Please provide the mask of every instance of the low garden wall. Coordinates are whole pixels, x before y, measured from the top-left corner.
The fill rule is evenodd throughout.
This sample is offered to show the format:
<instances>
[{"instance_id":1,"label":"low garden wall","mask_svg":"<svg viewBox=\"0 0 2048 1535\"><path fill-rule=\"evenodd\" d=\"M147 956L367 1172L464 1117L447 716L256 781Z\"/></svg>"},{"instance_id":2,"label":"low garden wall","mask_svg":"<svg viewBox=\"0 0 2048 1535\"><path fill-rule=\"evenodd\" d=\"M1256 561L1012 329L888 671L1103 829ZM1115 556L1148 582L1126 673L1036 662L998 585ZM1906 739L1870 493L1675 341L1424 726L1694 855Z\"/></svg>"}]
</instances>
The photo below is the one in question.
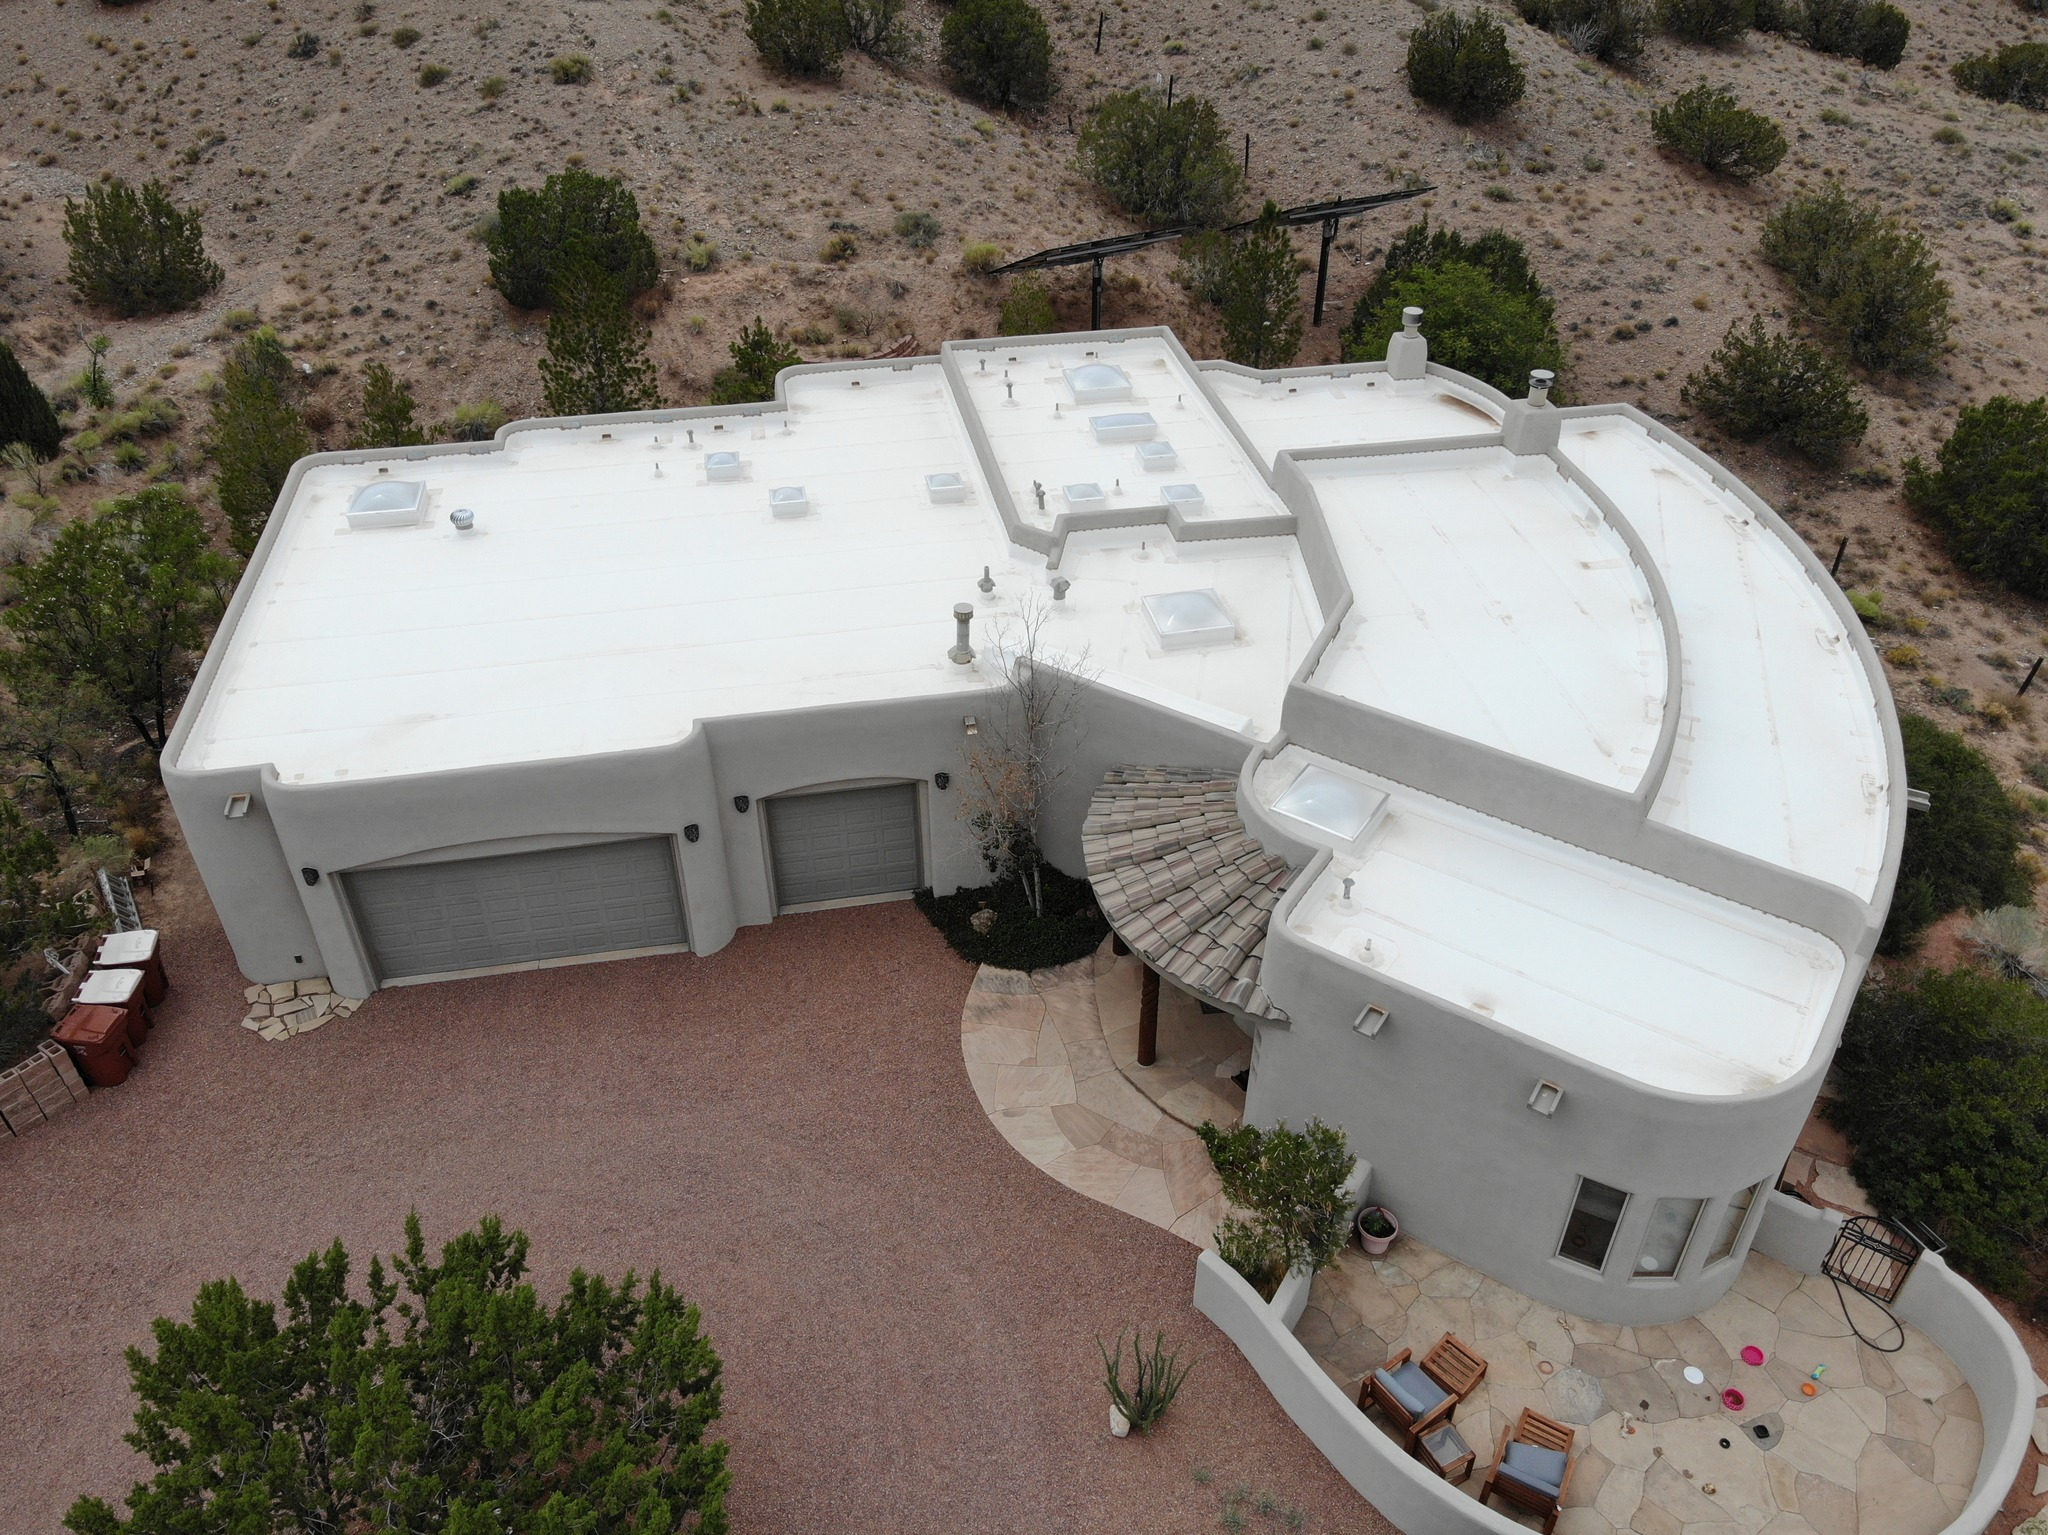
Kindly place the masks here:
<instances>
[{"instance_id":1,"label":"low garden wall","mask_svg":"<svg viewBox=\"0 0 2048 1535\"><path fill-rule=\"evenodd\" d=\"M1421 1465L1367 1419L1294 1337L1292 1329L1306 1304L1311 1275L1291 1273L1270 1303L1212 1251L1197 1257L1194 1306L1229 1336L1288 1415L1354 1488L1407 1535L1520 1535L1527 1527L1480 1504ZM1962 1371L1977 1396L1985 1430L1985 1446L1967 1507L1940 1535L1981 1535L1994 1517L2023 1460L2033 1410L2032 1368L2017 1339L1994 1309L1935 1254L1922 1256L1895 1309L1902 1319L1921 1329ZM1758 1230L1754 1248L1805 1273L1817 1273L1841 1219L1774 1192Z\"/></svg>"}]
</instances>

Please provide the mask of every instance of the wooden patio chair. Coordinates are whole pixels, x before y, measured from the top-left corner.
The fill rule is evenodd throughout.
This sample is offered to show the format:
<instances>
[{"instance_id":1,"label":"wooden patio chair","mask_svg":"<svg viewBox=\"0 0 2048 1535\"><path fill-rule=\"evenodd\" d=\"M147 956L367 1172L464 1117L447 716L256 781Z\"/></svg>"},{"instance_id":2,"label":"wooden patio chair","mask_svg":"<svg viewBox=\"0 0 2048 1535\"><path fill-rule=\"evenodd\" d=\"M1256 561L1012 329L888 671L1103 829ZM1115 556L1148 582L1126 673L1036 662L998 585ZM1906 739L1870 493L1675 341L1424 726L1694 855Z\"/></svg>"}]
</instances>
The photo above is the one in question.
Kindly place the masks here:
<instances>
[{"instance_id":1,"label":"wooden patio chair","mask_svg":"<svg viewBox=\"0 0 2048 1535\"><path fill-rule=\"evenodd\" d=\"M1447 1333L1417 1362L1406 1349L1364 1379L1358 1401L1361 1410L1376 1402L1399 1429L1404 1448L1412 1452L1418 1436L1450 1418L1457 1404L1477 1386L1487 1372L1487 1361L1452 1334Z\"/></svg>"},{"instance_id":2,"label":"wooden patio chair","mask_svg":"<svg viewBox=\"0 0 2048 1535\"><path fill-rule=\"evenodd\" d=\"M1542 1517L1545 1535L1550 1535L1557 1523L1574 1467L1569 1455L1576 1435L1572 1427L1525 1408L1516 1427L1502 1430L1495 1459L1482 1484L1478 1500L1483 1504L1495 1493Z\"/></svg>"}]
</instances>

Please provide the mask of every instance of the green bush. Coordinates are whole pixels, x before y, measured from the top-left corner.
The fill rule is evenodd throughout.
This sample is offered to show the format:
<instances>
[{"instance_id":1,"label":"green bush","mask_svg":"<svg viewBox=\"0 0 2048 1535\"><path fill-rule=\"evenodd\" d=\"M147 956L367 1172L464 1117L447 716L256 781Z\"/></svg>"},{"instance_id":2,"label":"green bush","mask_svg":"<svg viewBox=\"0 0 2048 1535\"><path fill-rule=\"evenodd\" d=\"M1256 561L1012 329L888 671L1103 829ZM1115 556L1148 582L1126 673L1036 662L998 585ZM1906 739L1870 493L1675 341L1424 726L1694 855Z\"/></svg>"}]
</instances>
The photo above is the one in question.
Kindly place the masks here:
<instances>
[{"instance_id":1,"label":"green bush","mask_svg":"<svg viewBox=\"0 0 2048 1535\"><path fill-rule=\"evenodd\" d=\"M1517 8L1527 22L1553 34L1575 52L1593 57L1617 68L1629 68L1639 60L1652 29L1653 15L1650 0L1516 0Z\"/></svg>"},{"instance_id":2,"label":"green bush","mask_svg":"<svg viewBox=\"0 0 2048 1535\"><path fill-rule=\"evenodd\" d=\"M1027 0L960 0L942 22L940 33L942 59L962 93L1002 109L1040 106L1052 94L1052 45L1044 16Z\"/></svg>"},{"instance_id":3,"label":"green bush","mask_svg":"<svg viewBox=\"0 0 2048 1535\"><path fill-rule=\"evenodd\" d=\"M1997 1290L2021 1288L2048 1251L2048 1007L2029 985L1960 968L1950 972L1923 971L1909 981L1867 985L1850 1016L1832 1066L1833 1095L1824 1102L1827 1115L1856 1145L1853 1173L1884 1214L1925 1223L1949 1242L1949 1260Z\"/></svg>"},{"instance_id":4,"label":"green bush","mask_svg":"<svg viewBox=\"0 0 2048 1535\"><path fill-rule=\"evenodd\" d=\"M842 16L846 46L884 62L906 61L914 52L914 39L904 23L906 0L841 0Z\"/></svg>"},{"instance_id":5,"label":"green bush","mask_svg":"<svg viewBox=\"0 0 2048 1535\"><path fill-rule=\"evenodd\" d=\"M1268 1131L1246 1123L1224 1132L1211 1121L1196 1127L1216 1171L1227 1202L1250 1214L1248 1221L1228 1217L1218 1228L1219 1247L1225 1245L1224 1225L1235 1228L1227 1245L1244 1257L1255 1256L1270 1265L1263 1274L1238 1270L1266 1296L1290 1268L1304 1267L1317 1271L1333 1263L1348 1239L1350 1202L1343 1188L1355 1164L1343 1132L1312 1118L1299 1132L1283 1123Z\"/></svg>"},{"instance_id":6,"label":"green bush","mask_svg":"<svg viewBox=\"0 0 2048 1535\"><path fill-rule=\"evenodd\" d=\"M740 339L729 346L731 365L714 376L709 403L721 405L767 402L774 400L776 378L782 369L801 363L802 357L794 346L777 340L757 315L753 326L742 331Z\"/></svg>"},{"instance_id":7,"label":"green bush","mask_svg":"<svg viewBox=\"0 0 2048 1535\"><path fill-rule=\"evenodd\" d=\"M424 444L426 437L416 422L416 406L410 387L381 362L372 361L365 366L361 402L361 423L351 437L349 447L357 449L386 449Z\"/></svg>"},{"instance_id":8,"label":"green bush","mask_svg":"<svg viewBox=\"0 0 2048 1535\"><path fill-rule=\"evenodd\" d=\"M594 68L591 60L584 54L556 56L550 62L550 76L556 84L577 85L588 83L594 76Z\"/></svg>"},{"instance_id":9,"label":"green bush","mask_svg":"<svg viewBox=\"0 0 2048 1535\"><path fill-rule=\"evenodd\" d=\"M155 1469L127 1495L128 1520L98 1497L80 1497L64 1518L67 1529L92 1535L167 1535L178 1530L511 1532L726 1531L727 1446L704 1436L721 1411L722 1363L702 1332L700 1311L657 1276L611 1281L575 1268L552 1306L542 1299L528 1265L529 1241L490 1216L429 1255L417 1214L407 1217L404 1254L370 1264L367 1287L351 1289L351 1259L340 1240L297 1263L283 1289L283 1315L230 1278L202 1284L187 1321L156 1320L153 1354L131 1347L126 1358L136 1402L132 1443L143 1446Z\"/></svg>"},{"instance_id":10,"label":"green bush","mask_svg":"<svg viewBox=\"0 0 2048 1535\"><path fill-rule=\"evenodd\" d=\"M1344 357L1351 362L1383 358L1388 337L1401 328L1404 307L1422 306L1431 360L1481 379L1507 394L1520 395L1533 368L1561 369L1565 354L1554 327L1554 304L1535 275L1523 243L1497 229L1469 241L1460 233L1446 228L1430 229L1427 219L1409 227L1390 247L1381 271L1361 297L1343 334Z\"/></svg>"},{"instance_id":11,"label":"green bush","mask_svg":"<svg viewBox=\"0 0 2048 1535\"><path fill-rule=\"evenodd\" d=\"M40 462L55 456L61 446L62 430L47 396L28 376L10 346L0 341L0 447L17 442L24 443Z\"/></svg>"},{"instance_id":12,"label":"green bush","mask_svg":"<svg viewBox=\"0 0 2048 1535\"><path fill-rule=\"evenodd\" d=\"M1793 336L1770 336L1761 317L1752 317L1746 329L1733 322L1709 362L1687 379L1680 396L1741 441L1774 439L1819 464L1836 464L1847 446L1861 440L1870 423L1846 369L1816 347Z\"/></svg>"},{"instance_id":13,"label":"green bush","mask_svg":"<svg viewBox=\"0 0 2048 1535\"><path fill-rule=\"evenodd\" d=\"M81 204L66 198L64 236L68 250L68 280L81 301L102 306L128 317L191 308L223 281L223 270L205 256L200 214L178 210L158 182L151 181L139 190L115 178L89 187Z\"/></svg>"},{"instance_id":14,"label":"green bush","mask_svg":"<svg viewBox=\"0 0 2048 1535\"><path fill-rule=\"evenodd\" d=\"M1109 932L1087 880L1070 877L1047 863L1038 870L1044 914L1035 912L1023 882L1015 878L938 897L928 889L916 892L916 905L955 951L970 962L1026 972L1069 963L1095 953ZM985 934L975 927L973 918L985 909L996 913Z\"/></svg>"},{"instance_id":15,"label":"green bush","mask_svg":"<svg viewBox=\"0 0 2048 1535\"><path fill-rule=\"evenodd\" d=\"M217 466L215 494L228 523L230 545L244 558L253 553L293 464L312 450L312 442L297 408L298 378L274 331L266 326L253 331L232 350L222 367L220 392L213 404L212 445Z\"/></svg>"},{"instance_id":16,"label":"green bush","mask_svg":"<svg viewBox=\"0 0 2048 1535\"><path fill-rule=\"evenodd\" d=\"M1857 59L1873 68L1890 69L1901 59L1911 26L1904 13L1886 0L1802 0L1788 9L1786 29L1816 51Z\"/></svg>"},{"instance_id":17,"label":"green bush","mask_svg":"<svg viewBox=\"0 0 2048 1535\"><path fill-rule=\"evenodd\" d=\"M294 35L286 50L286 56L291 59L300 61L313 59L318 55L320 44L319 37L309 31L301 30Z\"/></svg>"},{"instance_id":18,"label":"green bush","mask_svg":"<svg viewBox=\"0 0 2048 1535\"><path fill-rule=\"evenodd\" d=\"M2032 888L2017 860L2023 818L1983 753L1923 716L1902 712L1900 719L1908 784L1930 794L1931 809L1909 816L1897 884L1878 951L1891 956L1906 952L1930 924L1959 907L1986 909L2029 902Z\"/></svg>"},{"instance_id":19,"label":"green bush","mask_svg":"<svg viewBox=\"0 0 2048 1535\"><path fill-rule=\"evenodd\" d=\"M1746 183L1771 172L1787 154L1788 142L1779 125L1767 116L1742 107L1731 89L1702 84L1652 111L1652 133L1661 147L1728 179Z\"/></svg>"},{"instance_id":20,"label":"green bush","mask_svg":"<svg viewBox=\"0 0 2048 1535\"><path fill-rule=\"evenodd\" d=\"M931 248L943 233L943 228L937 216L928 210L899 212L894 222L894 233L914 249L923 250Z\"/></svg>"},{"instance_id":21,"label":"green bush","mask_svg":"<svg viewBox=\"0 0 2048 1535\"><path fill-rule=\"evenodd\" d=\"M1737 40L1750 30L1756 19L1756 0L1660 0L1657 13L1659 26L1666 32L1689 42L1705 45L1721 45Z\"/></svg>"},{"instance_id":22,"label":"green bush","mask_svg":"<svg viewBox=\"0 0 2048 1535\"><path fill-rule=\"evenodd\" d=\"M1952 432L1937 451L1938 467L1930 470L1917 455L1907 460L1904 488L1908 503L1942 531L1952 556L1967 570L2029 597L2048 598L2048 397L2023 402L2001 394L1981 405L1964 405Z\"/></svg>"},{"instance_id":23,"label":"green bush","mask_svg":"<svg viewBox=\"0 0 2048 1535\"><path fill-rule=\"evenodd\" d=\"M1225 330L1225 356L1231 361L1253 368L1278 368L1291 366L1303 339L1298 264L1289 230L1278 221L1278 206L1268 200L1259 220L1247 231L1230 234L1214 232L1188 242L1183 258L1183 281L1218 306Z\"/></svg>"},{"instance_id":24,"label":"green bush","mask_svg":"<svg viewBox=\"0 0 2048 1535\"><path fill-rule=\"evenodd\" d=\"M785 75L817 77L836 73L847 44L846 18L840 0L747 0L745 11L747 35L768 67Z\"/></svg>"},{"instance_id":25,"label":"green bush","mask_svg":"<svg viewBox=\"0 0 2048 1535\"><path fill-rule=\"evenodd\" d=\"M1128 213L1158 223L1212 227L1227 221L1236 207L1242 175L1238 158L1213 104L1200 96L1183 96L1169 106L1157 92L1144 89L1107 94L1078 136L1078 160L1083 171Z\"/></svg>"},{"instance_id":26,"label":"green bush","mask_svg":"<svg viewBox=\"0 0 2048 1535\"><path fill-rule=\"evenodd\" d=\"M1856 54L1860 62L1869 67L1887 71L1895 68L1903 56L1911 31L1911 21L1900 8L1883 0L1866 9L1863 31Z\"/></svg>"},{"instance_id":27,"label":"green bush","mask_svg":"<svg viewBox=\"0 0 2048 1535\"><path fill-rule=\"evenodd\" d=\"M431 88L444 83L450 76L451 71L447 66L432 63L421 66L416 75L417 82L421 87Z\"/></svg>"},{"instance_id":28,"label":"green bush","mask_svg":"<svg viewBox=\"0 0 2048 1535\"><path fill-rule=\"evenodd\" d=\"M1466 16L1445 8L1427 17L1411 37L1404 67L1410 93L1417 99L1448 114L1455 123L1488 120L1518 103L1525 90L1523 67L1508 46L1504 29L1491 14L1481 9Z\"/></svg>"},{"instance_id":29,"label":"green bush","mask_svg":"<svg viewBox=\"0 0 2048 1535\"><path fill-rule=\"evenodd\" d=\"M508 419L507 411L497 401L486 400L458 405L450 418L436 429L437 440L453 442L478 442L491 440Z\"/></svg>"},{"instance_id":30,"label":"green bush","mask_svg":"<svg viewBox=\"0 0 2048 1535\"><path fill-rule=\"evenodd\" d=\"M636 198L623 182L573 167L549 178L539 191L511 187L499 193L496 222L485 235L493 283L504 298L519 309L538 309L551 304L558 276L574 258L586 259L619 280L630 296L655 285L660 267L653 243L641 226Z\"/></svg>"},{"instance_id":31,"label":"green bush","mask_svg":"<svg viewBox=\"0 0 2048 1535\"><path fill-rule=\"evenodd\" d=\"M969 242L963 246L961 257L962 269L972 275L986 276L1003 263L1005 252L1001 246L993 242Z\"/></svg>"},{"instance_id":32,"label":"green bush","mask_svg":"<svg viewBox=\"0 0 2048 1535\"><path fill-rule=\"evenodd\" d=\"M1815 319L1858 365L1878 371L1925 373L1933 369L1948 335L1950 292L1924 236L1898 219L1852 197L1838 186L1789 198L1765 223L1761 244L1764 260L1788 275Z\"/></svg>"},{"instance_id":33,"label":"green bush","mask_svg":"<svg viewBox=\"0 0 2048 1535\"><path fill-rule=\"evenodd\" d=\"M2048 42L2025 42L2001 46L1997 50L1969 57L1953 66L1950 74L1959 88L1987 99L2016 104L2035 110L2048 109Z\"/></svg>"},{"instance_id":34,"label":"green bush","mask_svg":"<svg viewBox=\"0 0 2048 1535\"><path fill-rule=\"evenodd\" d=\"M1024 336L1048 334L1058 330L1058 322L1050 294L1042 277L1035 272L1026 272L1012 281L1000 307L997 333L1004 336Z\"/></svg>"},{"instance_id":35,"label":"green bush","mask_svg":"<svg viewBox=\"0 0 2048 1535\"><path fill-rule=\"evenodd\" d=\"M647 354L645 330L629 311L626 292L619 280L590 261L578 259L563 272L557 286L558 301L550 314L545 353L539 364L547 411L555 416L579 416L654 409L660 405L657 370Z\"/></svg>"}]
</instances>

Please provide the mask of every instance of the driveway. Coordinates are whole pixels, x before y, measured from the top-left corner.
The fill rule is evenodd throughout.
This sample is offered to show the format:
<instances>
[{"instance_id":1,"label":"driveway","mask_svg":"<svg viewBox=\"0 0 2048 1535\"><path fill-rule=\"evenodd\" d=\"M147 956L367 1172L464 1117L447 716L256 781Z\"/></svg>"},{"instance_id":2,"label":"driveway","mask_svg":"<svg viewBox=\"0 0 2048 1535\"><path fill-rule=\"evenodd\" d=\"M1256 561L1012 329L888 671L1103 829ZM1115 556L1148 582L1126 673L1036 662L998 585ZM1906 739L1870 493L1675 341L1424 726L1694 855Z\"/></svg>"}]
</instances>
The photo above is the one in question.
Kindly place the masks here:
<instances>
[{"instance_id":1,"label":"driveway","mask_svg":"<svg viewBox=\"0 0 2048 1535\"><path fill-rule=\"evenodd\" d=\"M274 1299L294 1259L341 1236L358 1262L398 1245L407 1208L418 1207L432 1245L492 1212L529 1233L544 1294L578 1265L612 1275L657 1267L698 1304L727 1369L724 1433L732 1445L734 1529L783 1535L1215 1530L1235 1485L1306 1510L1309 1531L1389 1531L1285 1418L1228 1342L1190 1307L1194 1248L1052 1181L1003 1141L978 1106L960 1056L961 1010L972 975L906 902L787 917L708 957L670 956L383 991L355 1017L276 1045L237 1028L243 983L211 914L187 899L161 910L174 989L136 1075L28 1139L0 1142L0 1530L46 1532L80 1492L119 1497L142 1464L121 1442L130 1411L122 1347L148 1343L152 1317L185 1313L200 1282L230 1273ZM1179 1405L1150 1440L1109 1440L1095 1340L1134 1325L1162 1328L1197 1361Z\"/></svg>"}]
</instances>

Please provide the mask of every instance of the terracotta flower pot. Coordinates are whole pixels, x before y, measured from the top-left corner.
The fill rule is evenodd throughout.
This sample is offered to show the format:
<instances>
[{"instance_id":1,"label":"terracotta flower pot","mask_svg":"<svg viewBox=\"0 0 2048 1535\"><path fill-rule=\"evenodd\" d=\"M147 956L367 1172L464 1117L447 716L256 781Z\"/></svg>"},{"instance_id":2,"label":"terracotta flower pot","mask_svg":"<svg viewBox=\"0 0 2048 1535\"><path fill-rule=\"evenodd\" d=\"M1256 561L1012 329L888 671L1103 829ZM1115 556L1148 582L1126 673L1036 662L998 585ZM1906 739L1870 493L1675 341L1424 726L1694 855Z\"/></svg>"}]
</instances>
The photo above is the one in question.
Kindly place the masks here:
<instances>
[{"instance_id":1,"label":"terracotta flower pot","mask_svg":"<svg viewBox=\"0 0 2048 1535\"><path fill-rule=\"evenodd\" d=\"M1399 1223L1391 1211L1377 1205L1362 1207L1355 1220L1354 1227L1359 1241L1365 1252L1374 1256L1384 1255L1400 1234ZM1382 1217L1389 1229L1385 1235L1375 1237L1366 1228L1365 1217L1375 1214Z\"/></svg>"}]
</instances>

